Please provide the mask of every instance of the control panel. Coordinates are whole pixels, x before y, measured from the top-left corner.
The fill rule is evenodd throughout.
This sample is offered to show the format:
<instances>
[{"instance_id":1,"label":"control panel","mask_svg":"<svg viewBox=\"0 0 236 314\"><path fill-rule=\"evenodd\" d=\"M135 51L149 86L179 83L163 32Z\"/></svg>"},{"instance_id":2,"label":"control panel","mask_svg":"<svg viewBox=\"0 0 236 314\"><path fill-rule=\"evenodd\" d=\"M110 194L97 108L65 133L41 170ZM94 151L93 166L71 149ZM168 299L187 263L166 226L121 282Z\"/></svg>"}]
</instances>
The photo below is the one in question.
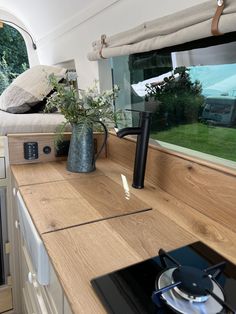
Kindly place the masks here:
<instances>
[{"instance_id":1,"label":"control panel","mask_svg":"<svg viewBox=\"0 0 236 314\"><path fill-rule=\"evenodd\" d=\"M24 145L24 159L29 160L34 160L38 159L38 143L36 142L25 142Z\"/></svg>"}]
</instances>

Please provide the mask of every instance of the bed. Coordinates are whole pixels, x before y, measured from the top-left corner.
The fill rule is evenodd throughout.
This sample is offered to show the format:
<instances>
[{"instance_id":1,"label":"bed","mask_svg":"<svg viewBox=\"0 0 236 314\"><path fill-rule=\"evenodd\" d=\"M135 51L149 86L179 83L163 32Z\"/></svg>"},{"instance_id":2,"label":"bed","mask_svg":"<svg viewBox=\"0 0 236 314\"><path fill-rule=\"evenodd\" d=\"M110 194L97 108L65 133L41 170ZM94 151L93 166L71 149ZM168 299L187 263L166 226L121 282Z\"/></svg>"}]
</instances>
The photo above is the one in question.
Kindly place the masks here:
<instances>
[{"instance_id":1,"label":"bed","mask_svg":"<svg viewBox=\"0 0 236 314\"><path fill-rule=\"evenodd\" d=\"M64 121L64 117L58 113L44 113L22 114L14 114L3 111L0 110L0 136L4 136L9 134L22 133L51 133L55 132L57 126Z\"/></svg>"},{"instance_id":2,"label":"bed","mask_svg":"<svg viewBox=\"0 0 236 314\"><path fill-rule=\"evenodd\" d=\"M58 125L64 121L64 119L62 115L58 113L43 113L43 108L44 110L46 100L52 93L54 91L49 83L49 76L53 74L57 82L58 82L65 78L67 69L59 67L46 65L37 65L28 69L22 73L4 90L0 96L0 136L5 136L9 134L22 133L54 133Z\"/></svg>"}]
</instances>

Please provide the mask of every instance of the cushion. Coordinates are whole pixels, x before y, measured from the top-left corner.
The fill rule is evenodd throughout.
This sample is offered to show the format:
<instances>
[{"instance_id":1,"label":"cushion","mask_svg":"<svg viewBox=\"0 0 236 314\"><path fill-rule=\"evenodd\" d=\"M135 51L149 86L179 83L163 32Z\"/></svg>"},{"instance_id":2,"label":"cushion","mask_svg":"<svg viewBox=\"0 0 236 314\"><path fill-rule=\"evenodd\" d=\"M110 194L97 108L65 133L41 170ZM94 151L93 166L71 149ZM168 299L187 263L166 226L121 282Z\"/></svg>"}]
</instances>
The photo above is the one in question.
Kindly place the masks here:
<instances>
[{"instance_id":1,"label":"cushion","mask_svg":"<svg viewBox=\"0 0 236 314\"><path fill-rule=\"evenodd\" d=\"M32 112L32 108L37 105L44 100L47 95L51 92L52 88L49 83L48 76L53 73L57 77L59 82L65 75L67 70L64 68L53 66L37 65L27 70L16 78L5 90L0 97L0 110L2 110L11 113L24 113L30 111Z\"/></svg>"}]
</instances>

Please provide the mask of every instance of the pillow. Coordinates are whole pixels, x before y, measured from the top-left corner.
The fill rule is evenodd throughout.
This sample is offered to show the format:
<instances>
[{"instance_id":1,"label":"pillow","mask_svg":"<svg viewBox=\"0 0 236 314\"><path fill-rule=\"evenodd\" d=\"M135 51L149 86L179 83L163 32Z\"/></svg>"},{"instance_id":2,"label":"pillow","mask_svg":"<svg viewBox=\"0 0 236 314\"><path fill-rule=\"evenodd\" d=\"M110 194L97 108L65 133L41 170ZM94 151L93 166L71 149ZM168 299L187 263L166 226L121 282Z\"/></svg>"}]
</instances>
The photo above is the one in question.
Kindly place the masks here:
<instances>
[{"instance_id":1,"label":"pillow","mask_svg":"<svg viewBox=\"0 0 236 314\"><path fill-rule=\"evenodd\" d=\"M67 69L54 66L37 65L27 70L16 78L4 91L0 97L0 110L2 110L11 113L24 113L32 110L33 107L37 105L44 100L46 96L50 93L52 89L48 81L48 76L53 73L57 77L59 82L65 76Z\"/></svg>"}]
</instances>

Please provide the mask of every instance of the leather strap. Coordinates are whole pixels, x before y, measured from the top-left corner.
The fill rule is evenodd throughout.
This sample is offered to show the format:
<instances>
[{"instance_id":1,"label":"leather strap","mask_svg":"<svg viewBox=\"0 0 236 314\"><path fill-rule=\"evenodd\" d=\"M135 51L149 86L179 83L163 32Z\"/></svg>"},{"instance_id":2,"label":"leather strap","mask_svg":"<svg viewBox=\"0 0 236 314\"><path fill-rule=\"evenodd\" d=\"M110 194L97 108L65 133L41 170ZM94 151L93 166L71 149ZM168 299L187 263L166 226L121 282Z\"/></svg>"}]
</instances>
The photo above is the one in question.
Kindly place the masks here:
<instances>
[{"instance_id":1,"label":"leather strap","mask_svg":"<svg viewBox=\"0 0 236 314\"><path fill-rule=\"evenodd\" d=\"M223 12L225 6L224 4L224 0L218 0L218 6L212 21L211 30L211 32L213 36L218 36L223 34L219 31L218 26L220 18Z\"/></svg>"},{"instance_id":2,"label":"leather strap","mask_svg":"<svg viewBox=\"0 0 236 314\"><path fill-rule=\"evenodd\" d=\"M106 59L107 58L103 57L102 52L103 48L106 47L107 43L106 45L106 35L104 34L102 35L101 36L101 47L99 51L100 58L102 59Z\"/></svg>"}]
</instances>

